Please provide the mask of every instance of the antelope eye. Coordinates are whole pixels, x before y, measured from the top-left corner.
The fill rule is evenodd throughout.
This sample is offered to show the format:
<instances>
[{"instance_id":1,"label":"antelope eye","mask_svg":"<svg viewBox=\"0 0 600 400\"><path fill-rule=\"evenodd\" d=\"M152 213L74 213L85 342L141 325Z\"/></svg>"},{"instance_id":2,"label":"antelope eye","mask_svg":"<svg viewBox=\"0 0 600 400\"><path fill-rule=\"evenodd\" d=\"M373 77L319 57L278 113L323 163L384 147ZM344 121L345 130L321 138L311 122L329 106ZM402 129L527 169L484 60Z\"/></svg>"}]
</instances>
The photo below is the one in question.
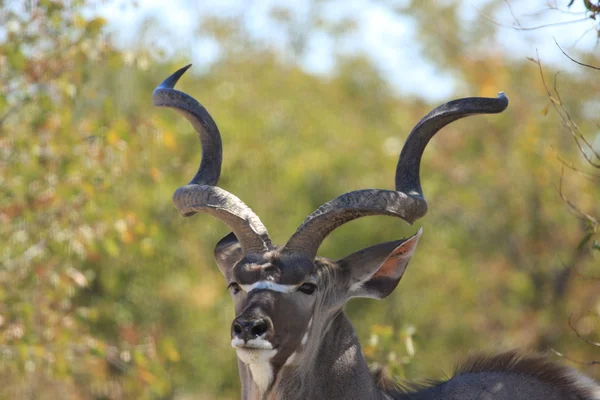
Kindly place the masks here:
<instances>
[{"instance_id":1,"label":"antelope eye","mask_svg":"<svg viewBox=\"0 0 600 400\"><path fill-rule=\"evenodd\" d=\"M239 284L235 282L233 282L228 285L228 289L232 290L233 294L236 294L240 292L241 290L241 288Z\"/></svg>"},{"instance_id":2,"label":"antelope eye","mask_svg":"<svg viewBox=\"0 0 600 400\"><path fill-rule=\"evenodd\" d=\"M310 283L305 283L301 285L298 290L304 293L309 295L313 293L316 289L318 287L314 284Z\"/></svg>"}]
</instances>

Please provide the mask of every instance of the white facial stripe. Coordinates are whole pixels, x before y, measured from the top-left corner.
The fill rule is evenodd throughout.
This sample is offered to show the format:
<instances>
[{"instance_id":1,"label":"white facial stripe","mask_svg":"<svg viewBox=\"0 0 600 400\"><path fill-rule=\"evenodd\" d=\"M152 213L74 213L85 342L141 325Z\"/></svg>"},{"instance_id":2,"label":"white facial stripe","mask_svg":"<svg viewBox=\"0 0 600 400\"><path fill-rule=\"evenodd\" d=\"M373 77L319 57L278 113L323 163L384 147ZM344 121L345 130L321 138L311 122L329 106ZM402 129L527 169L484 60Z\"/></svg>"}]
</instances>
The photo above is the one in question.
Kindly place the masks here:
<instances>
[{"instance_id":1,"label":"white facial stripe","mask_svg":"<svg viewBox=\"0 0 600 400\"><path fill-rule=\"evenodd\" d=\"M250 285L245 285L241 284L240 286L247 294L253 290L261 289L265 289L282 293L290 293L296 291L299 285L286 285L273 282L269 281L258 281Z\"/></svg>"}]
</instances>

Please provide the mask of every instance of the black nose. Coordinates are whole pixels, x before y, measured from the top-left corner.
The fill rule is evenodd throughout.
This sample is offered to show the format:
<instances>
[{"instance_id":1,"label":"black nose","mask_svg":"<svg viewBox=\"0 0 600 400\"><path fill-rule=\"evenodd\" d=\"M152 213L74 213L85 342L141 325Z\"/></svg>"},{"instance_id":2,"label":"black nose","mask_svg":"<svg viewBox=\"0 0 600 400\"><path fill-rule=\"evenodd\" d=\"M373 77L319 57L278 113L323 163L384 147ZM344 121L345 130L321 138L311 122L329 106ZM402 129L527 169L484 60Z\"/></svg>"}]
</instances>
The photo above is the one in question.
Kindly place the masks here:
<instances>
[{"instance_id":1,"label":"black nose","mask_svg":"<svg viewBox=\"0 0 600 400\"><path fill-rule=\"evenodd\" d=\"M246 341L257 338L268 333L271 329L272 325L269 320L265 318L249 319L238 317L233 321L232 326L232 336L233 338L237 337ZM265 339L269 339L266 336Z\"/></svg>"}]
</instances>

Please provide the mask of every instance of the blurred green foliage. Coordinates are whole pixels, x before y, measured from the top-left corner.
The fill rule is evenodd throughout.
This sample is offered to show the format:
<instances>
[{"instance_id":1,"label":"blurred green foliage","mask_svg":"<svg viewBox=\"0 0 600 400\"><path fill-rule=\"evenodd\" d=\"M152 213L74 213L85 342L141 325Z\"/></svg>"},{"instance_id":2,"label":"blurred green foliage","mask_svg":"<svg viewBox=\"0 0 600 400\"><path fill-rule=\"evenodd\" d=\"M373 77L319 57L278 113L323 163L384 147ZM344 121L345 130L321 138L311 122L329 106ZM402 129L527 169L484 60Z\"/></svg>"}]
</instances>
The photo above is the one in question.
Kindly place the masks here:
<instances>
[{"instance_id":1,"label":"blurred green foliage","mask_svg":"<svg viewBox=\"0 0 600 400\"><path fill-rule=\"evenodd\" d=\"M45 0L24 5L0 2L0 372L0 397L9 399L32 398L91 399L238 398L235 353L229 349L228 333L233 311L223 281L212 260L212 247L228 231L217 221L202 215L183 220L169 203L173 190L191 178L199 161L199 143L188 123L173 112L151 108L150 93L161 80L188 60L159 61L149 50L118 50L105 31L106 21L86 11L91 2ZM510 61L490 48L475 53L456 18L456 3L450 2L436 18L436 27L444 27L443 51L432 58L443 69L461 77L460 96L494 96L500 89L508 93L512 104L503 115L476 117L450 125L431 143L423 161L422 176L431 211L421 223L426 233L401 285L387 301L352 301L348 308L370 360L402 378L438 377L469 349L529 348L544 351L552 347L574 360L589 361L600 353L577 337L568 320L585 340L600 340L600 283L598 229L571 211L560 196L561 159L592 173L555 113L547 111L548 100L536 65L527 61ZM391 188L399 149L412 126L435 105L418 98L398 97L366 58L340 56L335 74L327 78L312 76L271 50L244 41L232 22L215 20L207 29L224 49L221 59L202 75L188 74L178 86L198 99L209 109L223 133L225 161L220 186L238 195L260 215L275 241L282 244L309 212L342 192L369 187ZM372 244L409 235L414 229L392 219L378 217L356 221L337 230L321 249L321 254L335 259ZM598 79L593 70L582 69L578 75L560 75L561 100L582 131L597 135ZM599 215L600 184L577 171L566 170L562 193L589 215ZM413 5L411 16L426 29L432 18ZM433 43L436 30L423 29L423 44ZM285 9L276 9L273 17L285 22ZM599 371L575 364L596 378Z\"/></svg>"}]
</instances>

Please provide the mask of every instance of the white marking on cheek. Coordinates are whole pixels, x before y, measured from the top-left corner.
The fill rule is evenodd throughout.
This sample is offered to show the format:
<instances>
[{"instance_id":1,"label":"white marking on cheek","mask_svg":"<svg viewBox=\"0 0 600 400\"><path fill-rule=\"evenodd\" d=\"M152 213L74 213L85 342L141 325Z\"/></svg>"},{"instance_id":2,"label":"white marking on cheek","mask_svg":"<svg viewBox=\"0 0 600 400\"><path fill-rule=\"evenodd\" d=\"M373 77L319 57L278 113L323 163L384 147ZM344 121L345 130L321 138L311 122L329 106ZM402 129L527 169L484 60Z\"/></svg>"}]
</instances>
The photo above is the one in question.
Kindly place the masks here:
<instances>
[{"instance_id":1,"label":"white marking on cheek","mask_svg":"<svg viewBox=\"0 0 600 400\"><path fill-rule=\"evenodd\" d=\"M231 342L231 346L234 348L240 347L244 345L245 343L246 342L242 339L238 337L234 337Z\"/></svg>"},{"instance_id":2,"label":"white marking on cheek","mask_svg":"<svg viewBox=\"0 0 600 400\"><path fill-rule=\"evenodd\" d=\"M261 289L265 289L274 291L282 293L290 293L296 291L298 285L289 285L279 284L274 282L268 281L258 281L250 285L246 285L244 284L239 286L247 293L253 290Z\"/></svg>"},{"instance_id":3,"label":"white marking on cheek","mask_svg":"<svg viewBox=\"0 0 600 400\"><path fill-rule=\"evenodd\" d=\"M303 346L306 345L306 344L308 340L308 330L304 335L301 341L301 343Z\"/></svg>"},{"instance_id":4,"label":"white marking on cheek","mask_svg":"<svg viewBox=\"0 0 600 400\"><path fill-rule=\"evenodd\" d=\"M295 352L290 356L289 356L284 365L285 366L290 366L295 364L298 354L299 353Z\"/></svg>"}]
</instances>

